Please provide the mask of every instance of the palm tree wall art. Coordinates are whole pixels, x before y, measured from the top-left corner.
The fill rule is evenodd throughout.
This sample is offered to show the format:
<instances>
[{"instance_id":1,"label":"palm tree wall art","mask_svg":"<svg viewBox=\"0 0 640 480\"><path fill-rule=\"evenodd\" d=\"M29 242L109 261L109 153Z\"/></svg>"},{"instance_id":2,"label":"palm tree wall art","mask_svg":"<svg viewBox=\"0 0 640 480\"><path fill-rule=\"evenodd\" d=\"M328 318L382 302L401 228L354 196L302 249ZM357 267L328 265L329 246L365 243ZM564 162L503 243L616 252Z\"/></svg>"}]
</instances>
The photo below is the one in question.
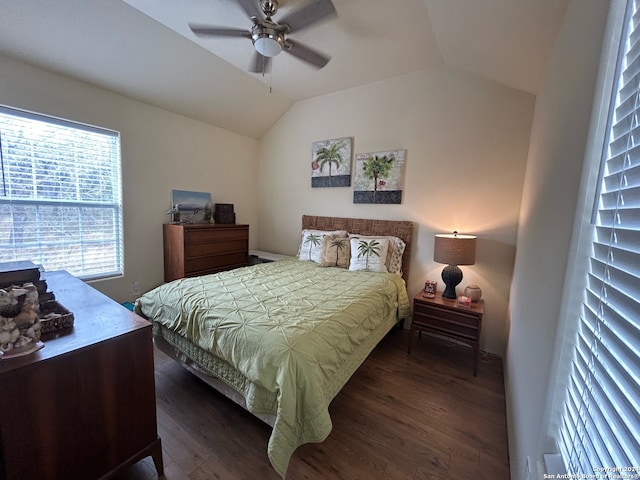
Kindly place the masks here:
<instances>
[{"instance_id":1,"label":"palm tree wall art","mask_svg":"<svg viewBox=\"0 0 640 480\"><path fill-rule=\"evenodd\" d=\"M352 138L349 137L335 139L325 140L312 143L311 182L312 187L347 187L351 185L351 166Z\"/></svg>"},{"instance_id":2,"label":"palm tree wall art","mask_svg":"<svg viewBox=\"0 0 640 480\"><path fill-rule=\"evenodd\" d=\"M402 200L403 178L404 174L405 150L393 150L380 152L357 154L355 160L354 203L400 204Z\"/></svg>"}]
</instances>

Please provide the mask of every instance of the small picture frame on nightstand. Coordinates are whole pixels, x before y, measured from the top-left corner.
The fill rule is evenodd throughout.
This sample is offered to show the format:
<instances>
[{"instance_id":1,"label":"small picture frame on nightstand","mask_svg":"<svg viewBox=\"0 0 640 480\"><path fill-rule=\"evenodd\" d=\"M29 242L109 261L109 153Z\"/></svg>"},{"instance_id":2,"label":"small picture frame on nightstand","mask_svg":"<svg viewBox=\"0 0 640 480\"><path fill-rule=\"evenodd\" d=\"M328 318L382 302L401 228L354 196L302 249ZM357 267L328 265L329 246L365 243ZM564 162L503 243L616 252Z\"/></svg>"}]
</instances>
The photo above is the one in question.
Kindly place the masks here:
<instances>
[{"instance_id":1,"label":"small picture frame on nightstand","mask_svg":"<svg viewBox=\"0 0 640 480\"><path fill-rule=\"evenodd\" d=\"M426 280L423 295L426 298L435 298L437 290L437 281L430 280Z\"/></svg>"}]
</instances>

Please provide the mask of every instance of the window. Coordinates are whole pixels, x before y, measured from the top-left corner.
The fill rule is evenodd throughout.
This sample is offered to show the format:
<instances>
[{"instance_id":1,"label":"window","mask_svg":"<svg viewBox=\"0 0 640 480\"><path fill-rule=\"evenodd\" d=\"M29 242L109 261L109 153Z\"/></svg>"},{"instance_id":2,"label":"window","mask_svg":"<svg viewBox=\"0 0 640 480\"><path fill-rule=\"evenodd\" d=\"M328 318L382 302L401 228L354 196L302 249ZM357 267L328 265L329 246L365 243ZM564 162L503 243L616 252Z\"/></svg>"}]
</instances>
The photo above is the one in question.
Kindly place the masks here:
<instances>
[{"instance_id":1,"label":"window","mask_svg":"<svg viewBox=\"0 0 640 480\"><path fill-rule=\"evenodd\" d=\"M46 271L64 269L76 276L87 279L119 275L123 272L122 218L119 133L7 107L0 106L0 262L30 260L44 267Z\"/></svg>"},{"instance_id":2,"label":"window","mask_svg":"<svg viewBox=\"0 0 640 480\"><path fill-rule=\"evenodd\" d=\"M589 265L573 350L572 358L556 440L567 472L586 478L638 478L640 474L640 345L640 6L636 0L628 0L627 5L611 99L594 209Z\"/></svg>"}]
</instances>

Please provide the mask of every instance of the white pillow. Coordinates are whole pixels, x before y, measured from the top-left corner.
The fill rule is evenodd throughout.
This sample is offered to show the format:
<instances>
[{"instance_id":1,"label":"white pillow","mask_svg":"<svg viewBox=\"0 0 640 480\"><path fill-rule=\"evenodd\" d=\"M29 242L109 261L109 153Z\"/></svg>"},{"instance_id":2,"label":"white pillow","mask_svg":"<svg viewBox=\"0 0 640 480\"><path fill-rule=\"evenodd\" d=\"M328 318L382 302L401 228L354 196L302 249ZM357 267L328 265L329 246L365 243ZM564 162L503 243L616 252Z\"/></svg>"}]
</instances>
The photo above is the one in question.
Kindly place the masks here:
<instances>
[{"instance_id":1,"label":"white pillow","mask_svg":"<svg viewBox=\"0 0 640 480\"><path fill-rule=\"evenodd\" d=\"M317 263L321 263L323 250L323 238L326 236L336 235L337 236L347 237L348 232L344 231L328 231L308 229L303 229L301 235L301 241L298 252L298 258L302 260L309 260Z\"/></svg>"},{"instance_id":2,"label":"white pillow","mask_svg":"<svg viewBox=\"0 0 640 480\"><path fill-rule=\"evenodd\" d=\"M349 270L363 270L377 272L388 272L385 263L389 246L389 240L382 238L373 238L369 239L361 238L350 238L351 256Z\"/></svg>"},{"instance_id":3,"label":"white pillow","mask_svg":"<svg viewBox=\"0 0 640 480\"><path fill-rule=\"evenodd\" d=\"M402 260L404 252L406 248L406 243L400 238L393 236L370 236L355 234L349 234L349 238L378 239L385 239L389 241L389 246L385 263L388 272L402 275Z\"/></svg>"},{"instance_id":4,"label":"white pillow","mask_svg":"<svg viewBox=\"0 0 640 480\"><path fill-rule=\"evenodd\" d=\"M331 235L323 237L323 251L321 263L322 267L335 267L348 268L350 263L351 250L350 247L350 241L348 238L336 235Z\"/></svg>"}]
</instances>

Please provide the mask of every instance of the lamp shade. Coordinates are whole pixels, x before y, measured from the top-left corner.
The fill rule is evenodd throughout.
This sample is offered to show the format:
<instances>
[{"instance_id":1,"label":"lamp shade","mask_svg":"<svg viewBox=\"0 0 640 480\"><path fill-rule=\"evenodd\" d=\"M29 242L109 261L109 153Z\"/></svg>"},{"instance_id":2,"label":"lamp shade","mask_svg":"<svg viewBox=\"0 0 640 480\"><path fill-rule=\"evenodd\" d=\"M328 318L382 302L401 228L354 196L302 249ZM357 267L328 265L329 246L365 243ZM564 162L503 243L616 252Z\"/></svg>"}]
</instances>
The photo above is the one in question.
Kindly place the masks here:
<instances>
[{"instance_id":1,"label":"lamp shade","mask_svg":"<svg viewBox=\"0 0 640 480\"><path fill-rule=\"evenodd\" d=\"M443 270L441 275L446 287L442 294L443 298L456 299L456 292L455 287L463 280L463 274L458 265L470 265L475 264L476 237L469 235L459 235L455 232L452 234L439 234L435 235L434 256L434 262L442 263L447 265Z\"/></svg>"},{"instance_id":2,"label":"lamp shade","mask_svg":"<svg viewBox=\"0 0 640 480\"><path fill-rule=\"evenodd\" d=\"M435 234L434 257L434 262L450 265L473 265L475 262L476 240L477 236L467 235L460 235L455 232L452 234Z\"/></svg>"}]
</instances>

